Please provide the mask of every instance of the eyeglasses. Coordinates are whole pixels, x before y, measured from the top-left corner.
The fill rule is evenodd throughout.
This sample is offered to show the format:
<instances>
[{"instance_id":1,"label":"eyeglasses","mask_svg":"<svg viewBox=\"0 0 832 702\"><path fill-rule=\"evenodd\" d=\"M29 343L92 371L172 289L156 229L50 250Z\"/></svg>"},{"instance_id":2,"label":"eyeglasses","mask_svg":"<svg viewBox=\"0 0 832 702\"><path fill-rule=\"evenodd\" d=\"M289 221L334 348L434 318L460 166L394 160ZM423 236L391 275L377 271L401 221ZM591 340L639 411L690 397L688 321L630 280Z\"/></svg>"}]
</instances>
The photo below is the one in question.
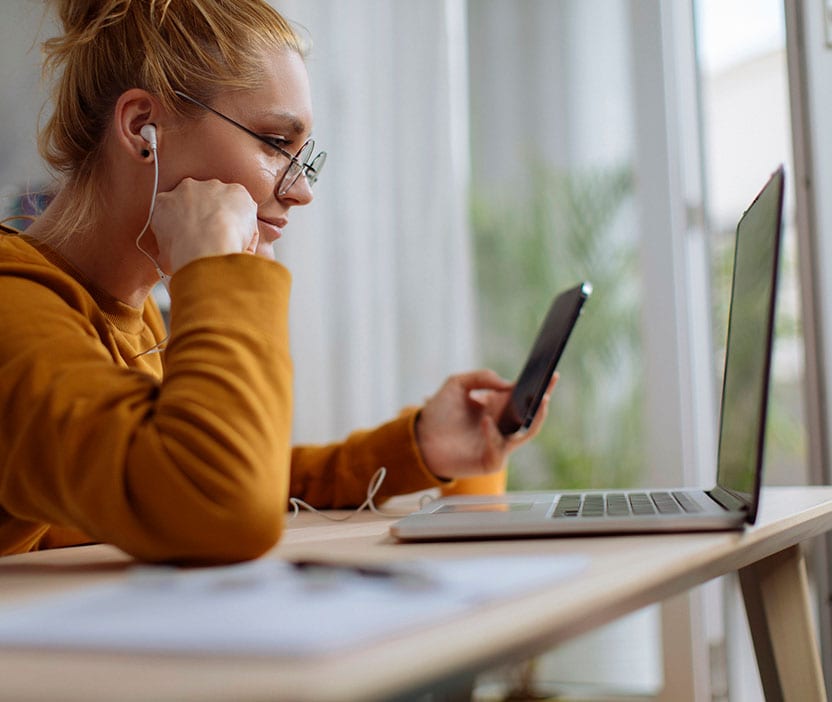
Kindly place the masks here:
<instances>
[{"instance_id":1,"label":"eyeglasses","mask_svg":"<svg viewBox=\"0 0 832 702\"><path fill-rule=\"evenodd\" d=\"M174 92L177 96L198 106L212 113L274 149L290 161L280 180L277 191L279 197L285 196L295 184L300 176L304 175L310 187L316 183L327 156L326 152L321 151L311 159L316 144L311 138L306 141L297 153L293 155L278 144L276 139L260 135L211 107L180 91L176 90Z\"/></svg>"}]
</instances>

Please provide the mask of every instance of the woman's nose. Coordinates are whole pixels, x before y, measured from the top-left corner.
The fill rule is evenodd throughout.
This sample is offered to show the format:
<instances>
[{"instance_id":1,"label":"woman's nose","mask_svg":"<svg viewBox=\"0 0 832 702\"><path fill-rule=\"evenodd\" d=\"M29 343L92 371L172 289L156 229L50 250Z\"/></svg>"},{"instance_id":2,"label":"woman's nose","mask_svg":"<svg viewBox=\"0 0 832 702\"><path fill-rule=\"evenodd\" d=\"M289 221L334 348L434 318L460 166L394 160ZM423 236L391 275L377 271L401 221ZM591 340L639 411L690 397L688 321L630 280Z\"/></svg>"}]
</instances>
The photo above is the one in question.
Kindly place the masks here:
<instances>
[{"instance_id":1,"label":"woman's nose","mask_svg":"<svg viewBox=\"0 0 832 702\"><path fill-rule=\"evenodd\" d=\"M305 174L302 174L289 189L282 196L278 194L278 199L285 200L290 200L295 206L301 206L309 204L314 199L314 194Z\"/></svg>"}]
</instances>

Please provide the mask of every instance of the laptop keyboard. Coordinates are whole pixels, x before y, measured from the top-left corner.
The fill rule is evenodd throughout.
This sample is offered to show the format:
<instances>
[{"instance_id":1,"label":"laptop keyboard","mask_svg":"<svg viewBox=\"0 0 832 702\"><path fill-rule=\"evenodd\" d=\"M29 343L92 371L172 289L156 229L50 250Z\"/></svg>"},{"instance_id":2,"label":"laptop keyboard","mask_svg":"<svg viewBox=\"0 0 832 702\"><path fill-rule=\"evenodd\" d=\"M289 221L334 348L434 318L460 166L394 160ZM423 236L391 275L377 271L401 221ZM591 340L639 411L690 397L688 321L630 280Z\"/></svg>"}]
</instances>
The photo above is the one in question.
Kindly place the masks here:
<instances>
[{"instance_id":1,"label":"laptop keyboard","mask_svg":"<svg viewBox=\"0 0 832 702\"><path fill-rule=\"evenodd\" d=\"M563 495L559 500L553 514L554 518L569 517L621 517L657 514L691 513L700 512L702 508L685 492L650 491L650 492L575 494Z\"/></svg>"}]
</instances>

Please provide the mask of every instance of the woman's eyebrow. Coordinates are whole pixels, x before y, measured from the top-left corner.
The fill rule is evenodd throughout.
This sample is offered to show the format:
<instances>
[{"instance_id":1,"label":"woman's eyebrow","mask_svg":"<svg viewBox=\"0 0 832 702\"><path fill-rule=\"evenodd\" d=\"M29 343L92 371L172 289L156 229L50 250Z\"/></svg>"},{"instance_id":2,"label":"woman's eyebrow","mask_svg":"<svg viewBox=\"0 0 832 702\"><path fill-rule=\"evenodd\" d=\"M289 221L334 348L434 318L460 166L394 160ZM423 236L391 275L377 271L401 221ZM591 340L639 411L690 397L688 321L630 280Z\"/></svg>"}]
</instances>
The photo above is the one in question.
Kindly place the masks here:
<instances>
[{"instance_id":1,"label":"woman's eyebrow","mask_svg":"<svg viewBox=\"0 0 832 702\"><path fill-rule=\"evenodd\" d=\"M269 111L257 116L264 121L272 121L283 126L287 126L295 135L302 135L308 130L307 126L303 119L292 113L288 112L277 112Z\"/></svg>"}]
</instances>

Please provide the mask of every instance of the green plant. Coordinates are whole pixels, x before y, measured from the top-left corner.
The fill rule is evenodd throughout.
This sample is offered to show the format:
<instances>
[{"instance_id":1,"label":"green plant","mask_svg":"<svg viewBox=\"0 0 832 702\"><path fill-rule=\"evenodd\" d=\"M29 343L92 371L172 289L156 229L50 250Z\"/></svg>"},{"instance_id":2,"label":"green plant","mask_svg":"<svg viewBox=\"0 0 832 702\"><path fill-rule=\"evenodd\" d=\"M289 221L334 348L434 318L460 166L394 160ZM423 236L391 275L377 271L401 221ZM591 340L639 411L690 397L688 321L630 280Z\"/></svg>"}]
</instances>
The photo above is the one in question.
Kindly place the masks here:
<instances>
[{"instance_id":1,"label":"green plant","mask_svg":"<svg viewBox=\"0 0 832 702\"><path fill-rule=\"evenodd\" d=\"M486 362L506 377L516 376L554 293L585 279L595 288L559 366L561 378L552 400L548 421L536 440L518 451L512 463L509 486L516 489L587 487L633 484L643 464L642 439L642 370L640 362L640 311L637 267L637 241L615 224L632 194L633 180L629 166L562 174L535 163L531 168L533 186L523 198L503 199L482 192L473 198L472 217L479 289L481 338Z\"/></svg>"}]
</instances>

